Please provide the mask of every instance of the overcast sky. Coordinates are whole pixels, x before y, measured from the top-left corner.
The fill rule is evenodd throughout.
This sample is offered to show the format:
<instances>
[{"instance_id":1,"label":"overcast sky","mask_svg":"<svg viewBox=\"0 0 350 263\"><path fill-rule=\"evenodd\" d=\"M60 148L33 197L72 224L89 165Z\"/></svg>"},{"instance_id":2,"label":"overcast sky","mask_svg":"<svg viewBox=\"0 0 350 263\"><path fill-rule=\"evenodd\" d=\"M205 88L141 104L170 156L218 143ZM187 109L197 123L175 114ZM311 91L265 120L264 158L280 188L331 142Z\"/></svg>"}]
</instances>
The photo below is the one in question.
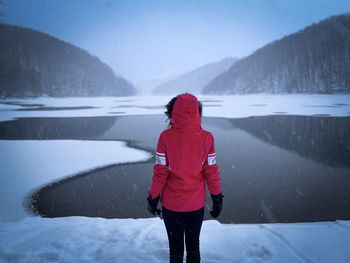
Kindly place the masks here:
<instances>
[{"instance_id":1,"label":"overcast sky","mask_svg":"<svg viewBox=\"0 0 350 263\"><path fill-rule=\"evenodd\" d=\"M114 0L4 0L5 4L2 21L8 23L32 28L49 34L80 47L99 57L103 61L112 67L115 71L134 83L144 80L166 77L182 73L200 66L229 56L234 57L244 57L269 42L294 32L331 15L350 12L350 0Z\"/></svg>"}]
</instances>

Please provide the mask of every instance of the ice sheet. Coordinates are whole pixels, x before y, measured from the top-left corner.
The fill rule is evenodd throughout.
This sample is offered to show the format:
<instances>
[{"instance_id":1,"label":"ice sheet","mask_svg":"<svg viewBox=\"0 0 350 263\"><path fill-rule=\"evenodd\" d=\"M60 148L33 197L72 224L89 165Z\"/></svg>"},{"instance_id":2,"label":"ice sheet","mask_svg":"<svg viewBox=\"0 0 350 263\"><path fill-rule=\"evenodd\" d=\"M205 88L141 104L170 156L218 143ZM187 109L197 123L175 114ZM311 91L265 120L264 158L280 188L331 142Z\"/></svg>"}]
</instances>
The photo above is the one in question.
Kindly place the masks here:
<instances>
[{"instance_id":1,"label":"ice sheet","mask_svg":"<svg viewBox=\"0 0 350 263\"><path fill-rule=\"evenodd\" d=\"M171 98L171 96L138 96L134 97L99 97L91 98L87 97L77 98L55 98L43 97L27 99L23 99L9 98L0 100L0 108L7 108L7 111L0 111L0 121L12 120L17 118L36 117L57 117L98 116L136 115L153 114L163 114L165 110L164 106ZM281 114L298 115L305 115L310 116L314 115L339 116L350 116L350 95L339 94L333 95L276 95L260 94L258 95L241 95L219 96L198 96L199 100L203 101L204 107L203 116L212 117L240 118L252 116L261 116ZM82 109L38 110L39 106L27 107L22 106L27 105L41 104L47 107L93 107L95 108ZM10 110L8 105L3 103L14 102L21 106L21 110Z\"/></svg>"},{"instance_id":2,"label":"ice sheet","mask_svg":"<svg viewBox=\"0 0 350 263\"><path fill-rule=\"evenodd\" d=\"M142 161L150 158L151 154L147 152L127 147L125 142L117 141L99 141L77 140L18 140L12 141L4 140L0 140L0 174L1 178L0 191L0 221L7 221L21 218L28 216L23 207L23 200L28 193L35 188L55 181L75 174L84 171L111 164Z\"/></svg>"}]
</instances>

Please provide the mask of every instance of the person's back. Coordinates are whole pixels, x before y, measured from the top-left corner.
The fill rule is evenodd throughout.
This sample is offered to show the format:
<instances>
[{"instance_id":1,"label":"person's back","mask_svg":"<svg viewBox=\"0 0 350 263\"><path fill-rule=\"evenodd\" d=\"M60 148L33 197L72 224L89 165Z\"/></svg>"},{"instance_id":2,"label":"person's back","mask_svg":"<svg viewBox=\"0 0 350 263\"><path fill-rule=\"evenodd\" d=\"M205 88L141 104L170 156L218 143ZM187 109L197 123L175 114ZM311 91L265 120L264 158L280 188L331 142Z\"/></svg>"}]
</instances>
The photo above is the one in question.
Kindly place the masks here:
<instances>
[{"instance_id":1,"label":"person's back","mask_svg":"<svg viewBox=\"0 0 350 263\"><path fill-rule=\"evenodd\" d=\"M170 248L170 262L182 262L181 255L183 255L183 236L185 231L187 255L198 260L192 262L199 262L199 234L203 218L205 199L205 183L207 183L210 193L220 201L220 207L216 207L216 212L211 213L214 217L218 216L221 210L222 200L218 165L216 163L215 155L214 139L211 133L202 129L200 123L200 105L196 97L190 94L182 94L173 99L168 115L171 121L171 127L165 130L160 134L157 146L152 185L149 191L149 204L153 204L153 209L149 206L149 211L155 214L157 200L161 194L161 200L164 218L168 233ZM187 234L187 228L195 230L196 236L189 238L186 237L194 234ZM183 222L179 229L179 223L175 222Z\"/></svg>"},{"instance_id":2,"label":"person's back","mask_svg":"<svg viewBox=\"0 0 350 263\"><path fill-rule=\"evenodd\" d=\"M181 212L197 210L203 206L205 202L205 177L209 172L211 178L209 178L211 188L210 191L213 194L218 194L221 192L218 174L219 174L217 163L214 163L215 153L213 146L213 139L212 134L204 130L196 131L189 131L172 128L164 131L162 135L164 142L166 142L166 157L167 167L171 176L168 176L167 181L163 189L161 202L163 206L174 211ZM207 164L208 154L211 161L211 165ZM213 180L217 182L212 183Z\"/></svg>"}]
</instances>

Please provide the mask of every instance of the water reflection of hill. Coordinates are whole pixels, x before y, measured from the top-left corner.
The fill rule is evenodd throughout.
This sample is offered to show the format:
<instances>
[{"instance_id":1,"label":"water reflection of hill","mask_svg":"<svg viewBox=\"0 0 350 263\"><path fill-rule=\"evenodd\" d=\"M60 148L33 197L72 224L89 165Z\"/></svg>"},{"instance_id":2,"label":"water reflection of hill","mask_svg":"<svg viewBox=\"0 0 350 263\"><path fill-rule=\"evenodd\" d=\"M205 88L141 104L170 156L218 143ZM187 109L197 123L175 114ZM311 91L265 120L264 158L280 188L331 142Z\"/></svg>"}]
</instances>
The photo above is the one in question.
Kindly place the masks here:
<instances>
[{"instance_id":1,"label":"water reflection of hill","mask_svg":"<svg viewBox=\"0 0 350 263\"><path fill-rule=\"evenodd\" d=\"M53 118L21 118L17 120L13 120L4 122L0 122L0 139L10 139L23 140L28 139L35 140L58 139L89 139L100 138L106 130L108 130L116 121L117 117L91 117L87 118L81 117L68 118L62 117L57 117Z\"/></svg>"},{"instance_id":2,"label":"water reflection of hill","mask_svg":"<svg viewBox=\"0 0 350 263\"><path fill-rule=\"evenodd\" d=\"M225 200L223 215L218 219L224 223L233 223L299 222L346 219L350 218L349 167L347 163L349 143L349 118L279 116L240 119L203 118L203 128L211 131L215 136L216 149ZM145 206L145 198L151 180L154 158L146 162L134 164L113 165L83 172L76 176L53 183L36 190L30 196L30 208L40 215L51 217L77 215L128 218L150 217ZM95 140L126 140L129 146L153 152L160 132L166 127L164 115L143 116L91 117L57 118L28 118L4 122L0 122L0 139L31 139L38 140L62 139ZM207 195L207 204L211 205L210 197ZM205 219L209 219L208 212Z\"/></svg>"},{"instance_id":3,"label":"water reflection of hill","mask_svg":"<svg viewBox=\"0 0 350 263\"><path fill-rule=\"evenodd\" d=\"M266 142L297 153L303 156L330 166L350 166L350 117L344 117L340 118L334 117L328 117L324 118L308 116L265 116L261 117L253 117L242 119L231 119L229 120L233 126L244 130L258 138Z\"/></svg>"}]
</instances>

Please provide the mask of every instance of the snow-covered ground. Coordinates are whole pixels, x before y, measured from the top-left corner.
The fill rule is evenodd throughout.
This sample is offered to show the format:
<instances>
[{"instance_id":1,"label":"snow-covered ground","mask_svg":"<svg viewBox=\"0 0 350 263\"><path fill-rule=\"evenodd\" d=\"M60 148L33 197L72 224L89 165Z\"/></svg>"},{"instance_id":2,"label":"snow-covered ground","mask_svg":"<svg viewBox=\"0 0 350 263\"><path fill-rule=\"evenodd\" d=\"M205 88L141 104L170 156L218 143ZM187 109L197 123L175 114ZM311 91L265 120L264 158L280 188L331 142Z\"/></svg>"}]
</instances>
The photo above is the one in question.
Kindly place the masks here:
<instances>
[{"instance_id":1,"label":"snow-covered ground","mask_svg":"<svg viewBox=\"0 0 350 263\"><path fill-rule=\"evenodd\" d=\"M148 262L168 262L168 246L164 223L159 219L110 219L79 217L66 217L53 219L41 218L27 218L15 223L0 223L0 262L137 262L141 263ZM266 262L273 263L344 263L349 262L350 254L349 246L350 242L350 223L346 221L340 221L324 223L278 224L244 225L225 225L213 220L204 221L200 238L202 262L207 263L217 262L258 263Z\"/></svg>"},{"instance_id":2,"label":"snow-covered ground","mask_svg":"<svg viewBox=\"0 0 350 263\"><path fill-rule=\"evenodd\" d=\"M102 97L92 98L88 97L82 98L52 98L46 97L27 99L0 99L0 121L4 121L18 118L33 117L56 117L99 116L136 115L153 114L164 114L164 105L172 98L169 96L138 96L136 97ZM350 95L233 95L229 96L197 96L204 104L203 116L210 117L218 117L237 118L253 116L260 116L280 114L297 115L320 115L343 116L350 116ZM40 106L23 106L41 104L47 107L95 107L86 109L35 110ZM5 103L17 103L17 105L10 105Z\"/></svg>"},{"instance_id":3,"label":"snow-covered ground","mask_svg":"<svg viewBox=\"0 0 350 263\"><path fill-rule=\"evenodd\" d=\"M127 147L125 142L113 141L63 140L0 140L0 150L1 154L0 163L0 173L1 177L0 192L0 221L12 221L28 216L23 207L23 200L30 191L38 187L55 181L62 178L74 175L80 172L112 164L141 161L149 159L152 156L147 152Z\"/></svg>"},{"instance_id":4,"label":"snow-covered ground","mask_svg":"<svg viewBox=\"0 0 350 263\"><path fill-rule=\"evenodd\" d=\"M167 262L168 247L165 229L160 219L110 219L79 217L69 217L52 219L29 216L24 210L22 205L23 199L29 192L37 187L80 172L109 164L147 160L151 156L147 152L128 148L124 142L63 140L33 141L26 140L12 141L0 140L0 262ZM350 261L350 221L343 221L295 224L225 225L211 220L204 222L201 237L202 262L294 262L341 263ZM0 99L0 121L29 117L59 117L163 114L165 105L171 97L161 96L141 97L76 98ZM204 116L233 118L276 114L309 115L350 116L350 95L248 95L246 96L198 96L204 103ZM42 104L48 107L97 107L91 109L61 110L24 110L38 107L28 104ZM19 105L8 104L14 102Z\"/></svg>"}]
</instances>

